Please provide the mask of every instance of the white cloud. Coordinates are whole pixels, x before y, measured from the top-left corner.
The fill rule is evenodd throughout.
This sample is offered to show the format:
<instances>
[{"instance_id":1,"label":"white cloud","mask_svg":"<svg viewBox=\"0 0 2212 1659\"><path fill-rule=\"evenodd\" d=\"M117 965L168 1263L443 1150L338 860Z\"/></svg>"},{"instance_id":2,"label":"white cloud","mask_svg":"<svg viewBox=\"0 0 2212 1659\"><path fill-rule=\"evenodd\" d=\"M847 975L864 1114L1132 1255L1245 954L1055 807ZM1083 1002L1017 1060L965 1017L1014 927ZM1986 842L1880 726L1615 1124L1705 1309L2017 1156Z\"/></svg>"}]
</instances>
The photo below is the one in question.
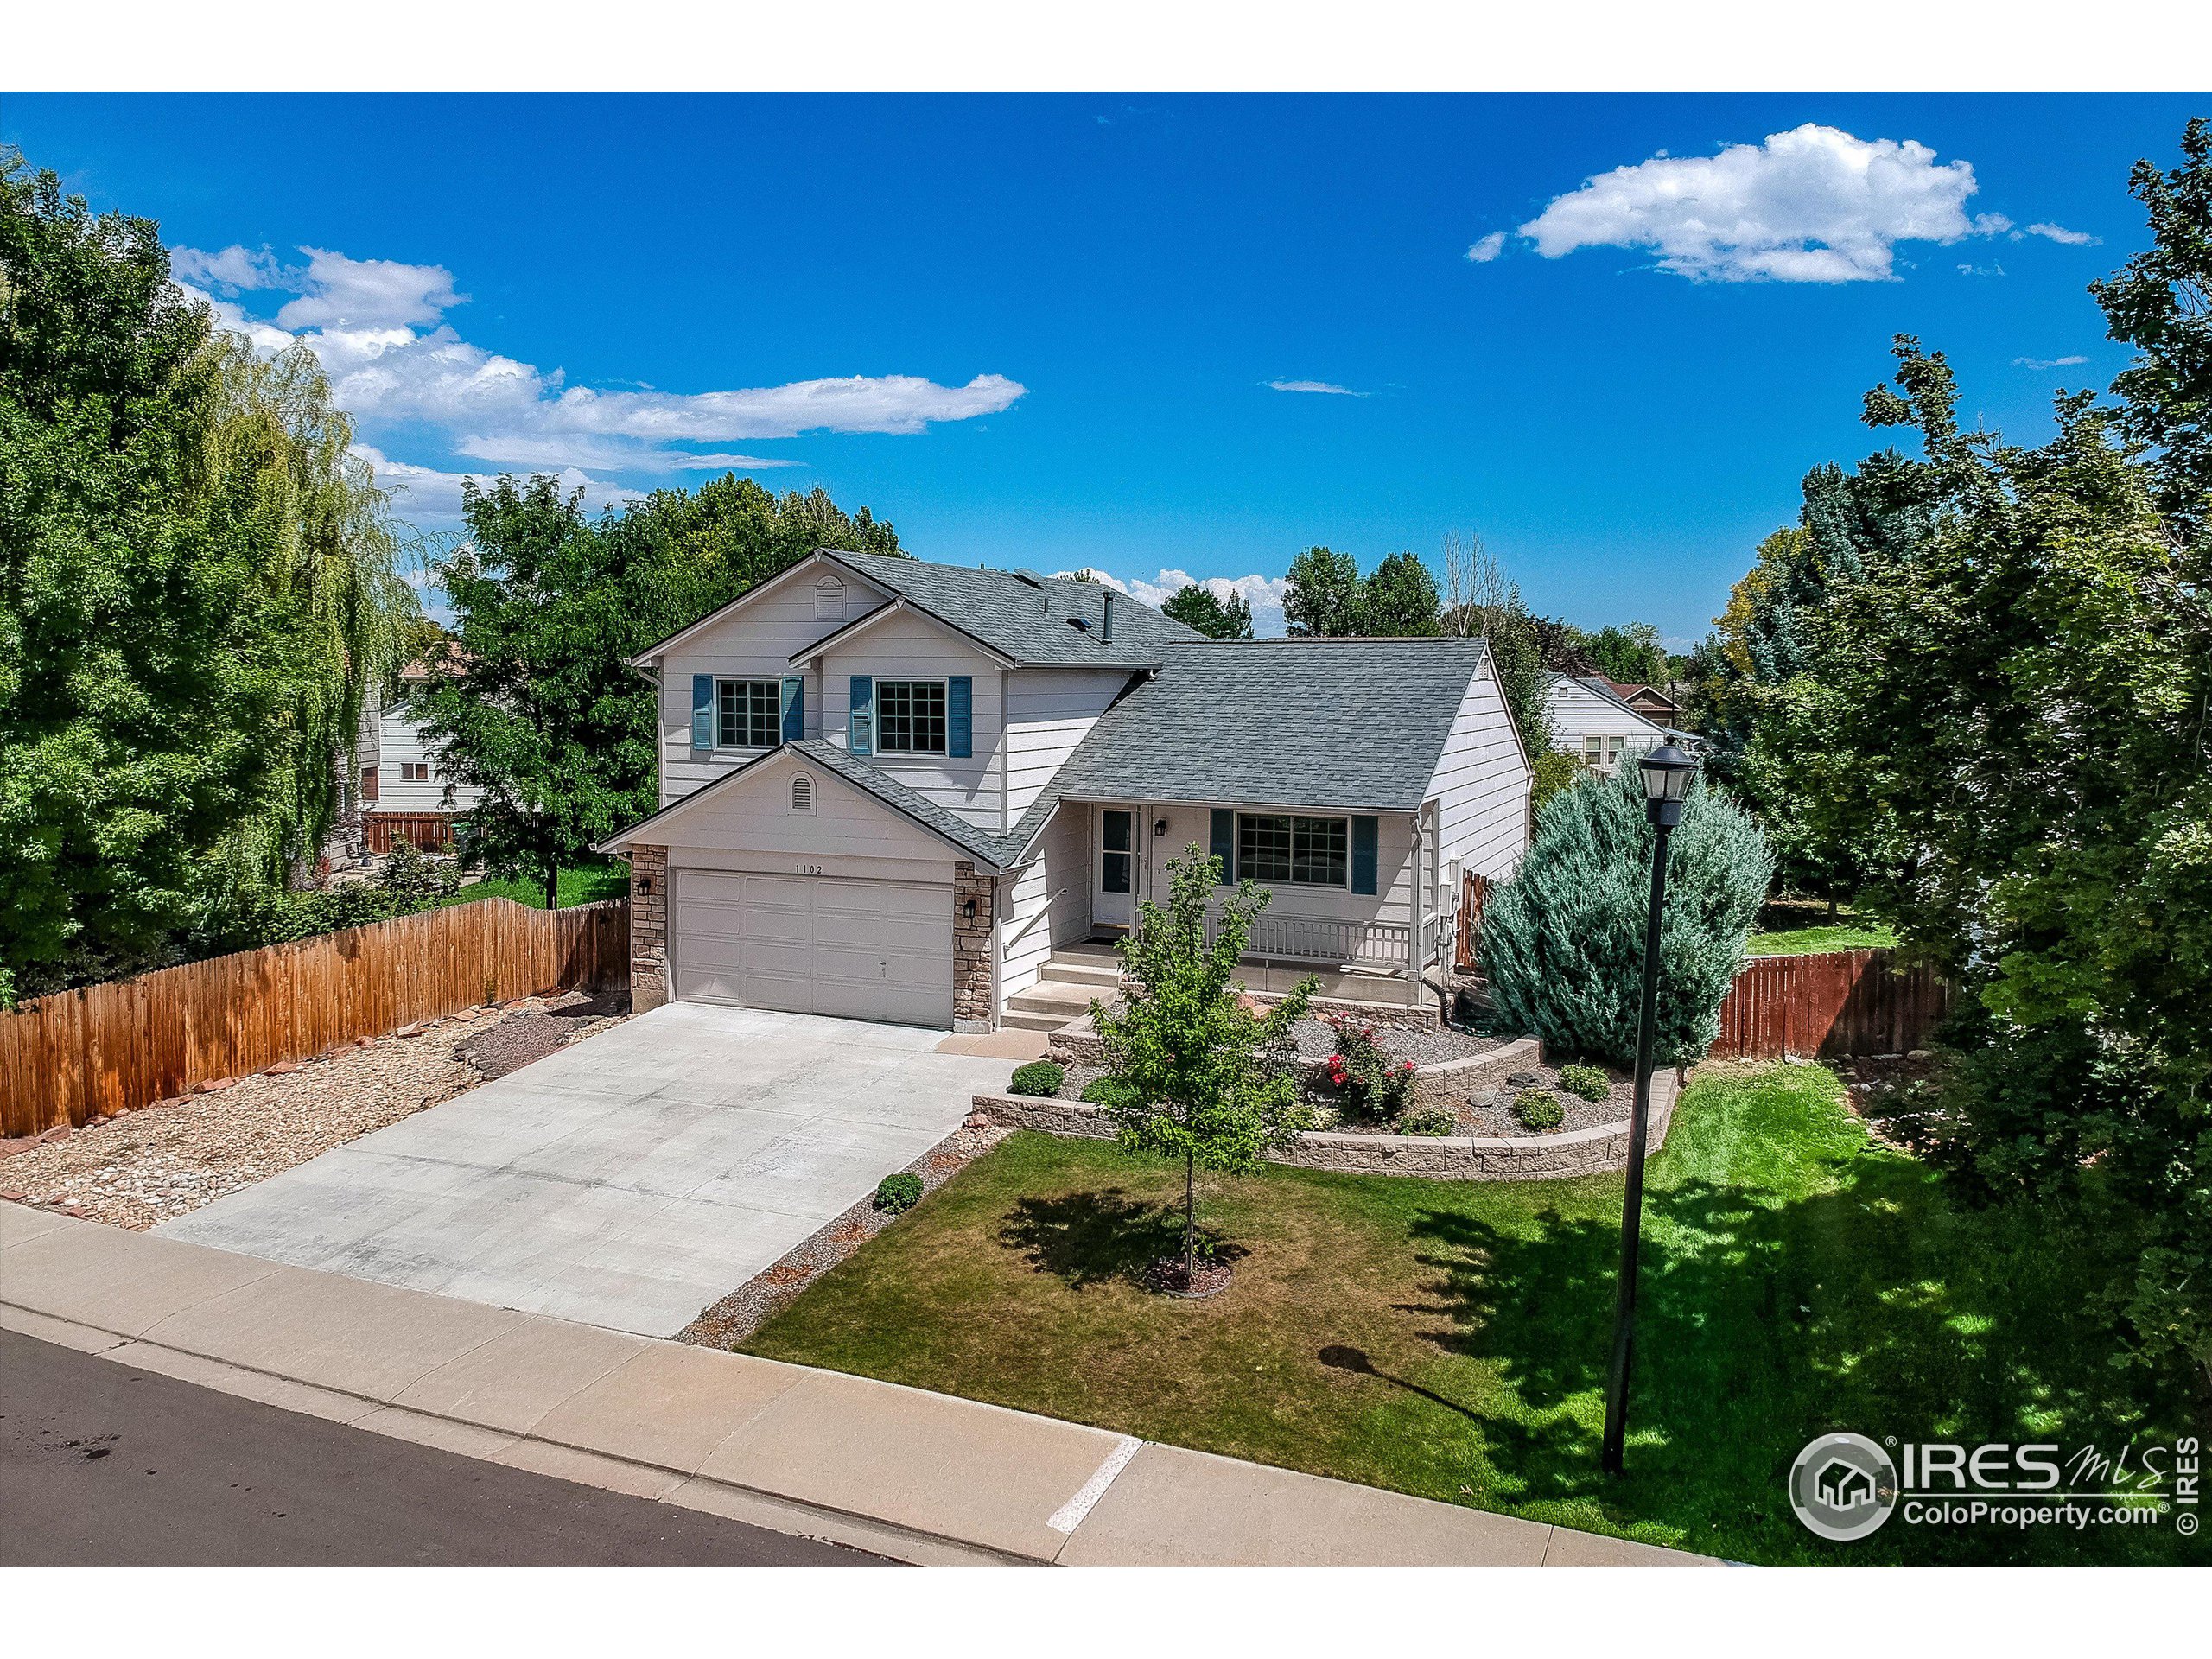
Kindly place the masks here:
<instances>
[{"instance_id":1,"label":"white cloud","mask_svg":"<svg viewBox=\"0 0 2212 1659\"><path fill-rule=\"evenodd\" d=\"M1592 178L1518 229L1548 259L1592 246L1643 247L1656 251L1660 268L1700 280L1829 283L1891 279L1894 245L1905 240L1950 245L1971 236L2001 234L2012 226L2001 214L1967 215L1964 205L1977 188L1970 162L1937 163L1935 151L1914 141L1862 140L1835 128L1808 124L1756 144L1734 144L1707 158L1658 156Z\"/></svg>"},{"instance_id":2,"label":"white cloud","mask_svg":"<svg viewBox=\"0 0 2212 1659\"><path fill-rule=\"evenodd\" d=\"M1264 384L1268 387L1281 392L1325 394L1364 398L1372 394L1338 385L1315 380L1276 378Z\"/></svg>"},{"instance_id":3,"label":"white cloud","mask_svg":"<svg viewBox=\"0 0 2212 1659\"><path fill-rule=\"evenodd\" d=\"M370 465L379 484L395 492L393 508L401 518L411 521L460 518L461 512L461 486L465 478L474 477L480 485L490 485L499 474L454 473L392 460L371 445L355 444L351 453ZM584 505L590 512L644 499L645 492L591 478L575 468L565 468L555 475L563 495L578 489L585 491Z\"/></svg>"},{"instance_id":4,"label":"white cloud","mask_svg":"<svg viewBox=\"0 0 2212 1659\"><path fill-rule=\"evenodd\" d=\"M1251 610L1256 635L1281 636L1287 631L1281 607L1288 581L1255 574L1236 578L1196 578L1179 569L1161 569L1154 582L1138 578L1126 580L1093 567L1089 573L1105 585L1157 608L1186 586L1198 585L1225 601L1233 594L1243 595ZM1074 573L1064 571L1054 574L1067 575Z\"/></svg>"},{"instance_id":5,"label":"white cloud","mask_svg":"<svg viewBox=\"0 0 2212 1659\"><path fill-rule=\"evenodd\" d=\"M2044 237L2065 245L2099 245L2102 238L2089 233L2076 232L2053 223L2039 222L2027 225L2024 233Z\"/></svg>"},{"instance_id":6,"label":"white cloud","mask_svg":"<svg viewBox=\"0 0 2212 1659\"><path fill-rule=\"evenodd\" d=\"M1961 263L1956 268L1959 273L1965 276L1977 277L2000 277L2006 275L2001 264L1993 262L1987 265L1979 265L1970 263Z\"/></svg>"},{"instance_id":7,"label":"white cloud","mask_svg":"<svg viewBox=\"0 0 2212 1659\"><path fill-rule=\"evenodd\" d=\"M1469 247L1465 257L1473 263L1489 263L1498 257L1504 249L1507 238L1505 232L1497 231L1486 234Z\"/></svg>"},{"instance_id":8,"label":"white cloud","mask_svg":"<svg viewBox=\"0 0 2212 1659\"><path fill-rule=\"evenodd\" d=\"M1005 375L981 374L959 386L909 375L821 378L771 386L688 394L569 385L563 375L481 348L461 337L442 315L463 300L445 268L355 258L324 249L303 249L305 265L286 268L268 253L232 247L213 253L187 248L172 251L172 269L181 284L213 306L219 321L248 335L264 353L302 342L314 351L330 378L334 402L361 422L418 424L442 435L452 453L508 467L659 473L795 464L683 447L796 436L810 431L913 435L936 423L965 420L1004 410L1027 391ZM270 320L249 315L236 296L266 290L294 295Z\"/></svg>"},{"instance_id":9,"label":"white cloud","mask_svg":"<svg viewBox=\"0 0 2212 1659\"><path fill-rule=\"evenodd\" d=\"M2057 367L2080 365L2088 361L2084 355L2068 355L2049 359L2019 357L2012 359L2013 365L2037 371L2045 371Z\"/></svg>"}]
</instances>

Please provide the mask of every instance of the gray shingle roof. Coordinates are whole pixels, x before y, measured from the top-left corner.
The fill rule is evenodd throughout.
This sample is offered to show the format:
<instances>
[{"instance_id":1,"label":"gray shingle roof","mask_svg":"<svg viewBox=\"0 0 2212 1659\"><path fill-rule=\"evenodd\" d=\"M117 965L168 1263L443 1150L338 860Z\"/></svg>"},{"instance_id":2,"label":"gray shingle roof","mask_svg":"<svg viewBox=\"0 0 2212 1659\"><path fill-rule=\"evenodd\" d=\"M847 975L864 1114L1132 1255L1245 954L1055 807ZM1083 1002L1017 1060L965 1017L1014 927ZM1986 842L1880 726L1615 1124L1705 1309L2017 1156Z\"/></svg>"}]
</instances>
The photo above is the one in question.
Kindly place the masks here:
<instances>
[{"instance_id":1,"label":"gray shingle roof","mask_svg":"<svg viewBox=\"0 0 2212 1659\"><path fill-rule=\"evenodd\" d=\"M1203 639L1196 632L1122 594L1113 596L1113 639L1102 639L1106 588L1067 578L1037 577L1038 587L1008 571L931 563L912 559L824 550L823 553L906 598L912 603L982 640L1018 663L1029 665L1151 667L1161 663L1169 645ZM1084 618L1089 628L1072 626L1070 617Z\"/></svg>"},{"instance_id":2,"label":"gray shingle roof","mask_svg":"<svg viewBox=\"0 0 2212 1659\"><path fill-rule=\"evenodd\" d=\"M1459 705L1487 651L1480 639L1305 639L1205 642L1172 646L1159 673L1128 693L1099 720L1053 779L1052 797L1411 810L1423 802Z\"/></svg>"}]
</instances>

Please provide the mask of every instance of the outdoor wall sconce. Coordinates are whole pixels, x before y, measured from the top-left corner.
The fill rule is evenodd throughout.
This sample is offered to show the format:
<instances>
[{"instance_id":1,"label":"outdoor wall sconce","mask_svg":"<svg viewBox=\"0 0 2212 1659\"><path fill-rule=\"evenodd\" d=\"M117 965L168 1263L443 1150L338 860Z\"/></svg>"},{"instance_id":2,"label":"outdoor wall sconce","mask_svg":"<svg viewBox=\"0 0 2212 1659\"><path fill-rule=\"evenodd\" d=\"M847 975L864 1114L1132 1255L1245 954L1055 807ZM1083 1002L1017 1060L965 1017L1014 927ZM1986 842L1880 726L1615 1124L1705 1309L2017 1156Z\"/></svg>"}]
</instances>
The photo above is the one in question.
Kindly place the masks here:
<instances>
[{"instance_id":1,"label":"outdoor wall sconce","mask_svg":"<svg viewBox=\"0 0 2212 1659\"><path fill-rule=\"evenodd\" d=\"M963 919L969 922L974 922L977 912L977 901L970 897L963 901L962 908Z\"/></svg>"},{"instance_id":2,"label":"outdoor wall sconce","mask_svg":"<svg viewBox=\"0 0 2212 1659\"><path fill-rule=\"evenodd\" d=\"M1152 829L1155 838L1164 838L1168 830L1168 821L1164 816L1156 819Z\"/></svg>"},{"instance_id":3,"label":"outdoor wall sconce","mask_svg":"<svg viewBox=\"0 0 2212 1659\"><path fill-rule=\"evenodd\" d=\"M649 894L652 890L652 876L646 875L639 878L639 889L641 894Z\"/></svg>"}]
</instances>

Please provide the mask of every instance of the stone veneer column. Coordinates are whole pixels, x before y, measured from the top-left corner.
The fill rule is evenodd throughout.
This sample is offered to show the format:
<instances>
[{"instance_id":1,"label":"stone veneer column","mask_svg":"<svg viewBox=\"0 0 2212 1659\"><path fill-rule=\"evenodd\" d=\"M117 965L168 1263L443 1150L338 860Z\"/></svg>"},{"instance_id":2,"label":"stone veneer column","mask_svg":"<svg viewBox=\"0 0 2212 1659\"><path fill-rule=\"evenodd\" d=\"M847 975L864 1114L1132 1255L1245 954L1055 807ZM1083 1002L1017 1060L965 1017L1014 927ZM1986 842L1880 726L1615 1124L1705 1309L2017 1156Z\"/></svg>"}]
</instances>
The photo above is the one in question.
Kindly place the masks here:
<instances>
[{"instance_id":1,"label":"stone veneer column","mask_svg":"<svg viewBox=\"0 0 2212 1659\"><path fill-rule=\"evenodd\" d=\"M996 1024L994 991L995 918L995 881L989 875L979 875L971 862L956 862L952 903L955 933L954 986L954 1029L963 1032L988 1032ZM971 899L976 906L973 920L967 919L964 907Z\"/></svg>"},{"instance_id":2,"label":"stone veneer column","mask_svg":"<svg viewBox=\"0 0 2212 1659\"><path fill-rule=\"evenodd\" d=\"M632 1011L640 1013L662 1006L671 998L666 968L667 855L664 847L636 846L630 852L630 979Z\"/></svg>"}]
</instances>

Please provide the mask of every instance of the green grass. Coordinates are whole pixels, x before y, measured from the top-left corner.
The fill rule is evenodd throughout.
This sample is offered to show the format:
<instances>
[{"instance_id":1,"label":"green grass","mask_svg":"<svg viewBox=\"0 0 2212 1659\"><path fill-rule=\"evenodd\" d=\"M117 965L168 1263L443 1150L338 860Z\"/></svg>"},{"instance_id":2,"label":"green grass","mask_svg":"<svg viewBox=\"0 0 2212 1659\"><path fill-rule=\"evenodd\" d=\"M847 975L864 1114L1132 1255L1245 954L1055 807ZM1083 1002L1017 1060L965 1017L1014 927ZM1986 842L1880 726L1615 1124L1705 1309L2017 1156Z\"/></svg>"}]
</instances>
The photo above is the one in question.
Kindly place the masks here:
<instances>
[{"instance_id":1,"label":"green grass","mask_svg":"<svg viewBox=\"0 0 2212 1659\"><path fill-rule=\"evenodd\" d=\"M1955 1211L1928 1168L1871 1141L1821 1067L1710 1067L1689 1089L1648 1186L1643 1304L1626 1476L1609 1482L1596 1470L1618 1237L1620 1179L1450 1184L1282 1169L1206 1181L1204 1217L1237 1259L1235 1286L1213 1301L1182 1304L1145 1293L1135 1276L1173 1237L1181 1169L1102 1144L1016 1134L831 1272L742 1346L747 1351L974 1397L1157 1440L1547 1521L1745 1560L1774 1562L2169 1560L2205 1558L2165 1528L2021 1534L1993 1528L1942 1533L1892 1522L1859 1544L1830 1545L1803 1530L1788 1508L1784 1477L1806 1440L1838 1427L1904 1439L2118 1443L2181 1424L2190 1408L2145 1374L2107 1364L2113 1344L2081 1309L2127 1259L2120 1232L2023 1215Z\"/></svg>"},{"instance_id":2,"label":"green grass","mask_svg":"<svg viewBox=\"0 0 2212 1659\"><path fill-rule=\"evenodd\" d=\"M562 908L628 896L628 867L621 862L563 868L558 877L558 899ZM466 887L446 903L458 904L500 896L532 907L543 908L543 887L541 880L495 874Z\"/></svg>"},{"instance_id":3,"label":"green grass","mask_svg":"<svg viewBox=\"0 0 2212 1659\"><path fill-rule=\"evenodd\" d=\"M1753 933L1745 940L1746 954L1756 957L1810 954L1851 950L1891 948L1897 944L1894 932L1885 925L1871 923L1842 922Z\"/></svg>"}]
</instances>

